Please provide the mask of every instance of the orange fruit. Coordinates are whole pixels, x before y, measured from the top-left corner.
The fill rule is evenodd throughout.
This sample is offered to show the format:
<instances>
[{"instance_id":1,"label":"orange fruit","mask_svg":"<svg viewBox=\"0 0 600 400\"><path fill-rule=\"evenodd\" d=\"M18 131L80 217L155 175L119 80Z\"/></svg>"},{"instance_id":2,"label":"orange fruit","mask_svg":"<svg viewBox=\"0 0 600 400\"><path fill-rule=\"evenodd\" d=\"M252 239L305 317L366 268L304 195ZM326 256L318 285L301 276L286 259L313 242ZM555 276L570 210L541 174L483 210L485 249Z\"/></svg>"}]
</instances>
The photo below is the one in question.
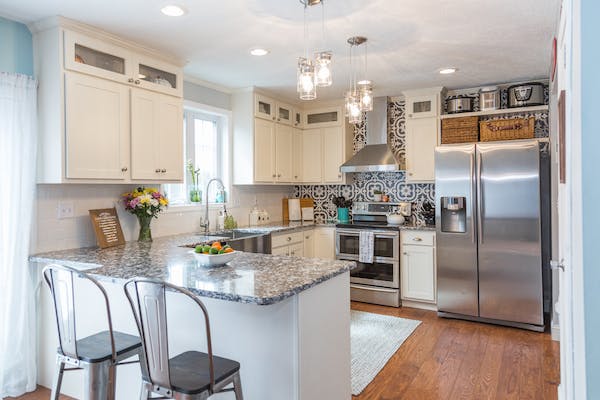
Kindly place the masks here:
<instances>
[{"instance_id":1,"label":"orange fruit","mask_svg":"<svg viewBox=\"0 0 600 400\"><path fill-rule=\"evenodd\" d=\"M217 241L215 242L210 246L219 250L223 247L222 246L220 242Z\"/></svg>"},{"instance_id":2,"label":"orange fruit","mask_svg":"<svg viewBox=\"0 0 600 400\"><path fill-rule=\"evenodd\" d=\"M234 249L230 248L228 248L224 250L224 253L230 253L234 251Z\"/></svg>"}]
</instances>

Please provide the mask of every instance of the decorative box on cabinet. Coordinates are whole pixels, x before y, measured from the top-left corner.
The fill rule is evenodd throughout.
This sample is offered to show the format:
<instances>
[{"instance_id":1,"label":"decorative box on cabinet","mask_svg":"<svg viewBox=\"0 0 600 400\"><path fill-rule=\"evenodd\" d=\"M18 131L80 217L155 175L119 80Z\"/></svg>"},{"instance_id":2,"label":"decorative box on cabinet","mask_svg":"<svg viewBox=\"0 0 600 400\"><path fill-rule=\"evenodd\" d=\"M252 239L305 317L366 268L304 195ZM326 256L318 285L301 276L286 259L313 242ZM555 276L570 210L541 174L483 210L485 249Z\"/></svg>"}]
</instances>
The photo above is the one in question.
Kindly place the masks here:
<instances>
[{"instance_id":1,"label":"decorative box on cabinet","mask_svg":"<svg viewBox=\"0 0 600 400\"><path fill-rule=\"evenodd\" d=\"M419 303L429 303L429 306L423 304L422 308L432 308L432 305L436 303L436 270L435 247L435 231L401 231L401 297L403 301L403 305L412 305L414 301L419 307Z\"/></svg>"},{"instance_id":2,"label":"decorative box on cabinet","mask_svg":"<svg viewBox=\"0 0 600 400\"><path fill-rule=\"evenodd\" d=\"M182 66L167 62L160 54L91 27L60 17L54 17L31 25L34 47L34 72L39 82L38 95L38 183L126 183L142 181L132 175L132 158L148 149L149 144L139 147L140 142L132 143L132 127L140 117L132 114L132 93L136 91L160 98L162 106L155 109L157 114L144 115L158 130L172 134L178 129L178 136L168 141L153 136L152 144L154 152L164 150L155 169L168 170L153 177L152 181L181 181L183 160L183 146L175 150L175 144L182 141ZM142 65L149 66L172 80L174 87L167 87L163 81L147 82L141 76ZM167 96L158 93L167 93L174 96ZM179 115L175 118L174 109Z\"/></svg>"}]
</instances>

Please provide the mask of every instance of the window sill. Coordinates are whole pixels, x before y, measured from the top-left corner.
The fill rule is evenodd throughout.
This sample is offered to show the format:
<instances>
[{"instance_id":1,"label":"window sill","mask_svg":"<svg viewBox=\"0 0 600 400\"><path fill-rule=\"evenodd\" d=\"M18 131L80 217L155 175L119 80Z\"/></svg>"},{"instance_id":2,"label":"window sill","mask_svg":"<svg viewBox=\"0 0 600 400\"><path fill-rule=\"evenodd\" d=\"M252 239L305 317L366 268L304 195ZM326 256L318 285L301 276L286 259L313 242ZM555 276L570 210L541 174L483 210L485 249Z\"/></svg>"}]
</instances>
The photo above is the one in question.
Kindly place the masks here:
<instances>
[{"instance_id":1,"label":"window sill","mask_svg":"<svg viewBox=\"0 0 600 400\"><path fill-rule=\"evenodd\" d=\"M179 204L169 205L163 213L167 214L172 213L180 213L199 212L205 210L205 203L200 203L196 204ZM224 204L228 210L230 207L228 203L209 203L209 210L221 210Z\"/></svg>"}]
</instances>

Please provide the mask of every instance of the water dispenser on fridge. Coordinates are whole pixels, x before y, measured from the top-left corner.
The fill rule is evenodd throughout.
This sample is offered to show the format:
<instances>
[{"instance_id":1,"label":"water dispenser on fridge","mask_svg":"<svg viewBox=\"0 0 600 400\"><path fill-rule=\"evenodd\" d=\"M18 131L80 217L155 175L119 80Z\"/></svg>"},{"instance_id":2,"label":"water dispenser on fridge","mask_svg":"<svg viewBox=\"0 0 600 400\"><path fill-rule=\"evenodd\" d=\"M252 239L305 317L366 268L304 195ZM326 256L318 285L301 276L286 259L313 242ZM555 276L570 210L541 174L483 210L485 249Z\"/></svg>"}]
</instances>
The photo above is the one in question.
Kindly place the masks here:
<instances>
[{"instance_id":1,"label":"water dispenser on fridge","mask_svg":"<svg viewBox=\"0 0 600 400\"><path fill-rule=\"evenodd\" d=\"M466 233L466 216L465 197L441 197L441 231L449 233Z\"/></svg>"}]
</instances>

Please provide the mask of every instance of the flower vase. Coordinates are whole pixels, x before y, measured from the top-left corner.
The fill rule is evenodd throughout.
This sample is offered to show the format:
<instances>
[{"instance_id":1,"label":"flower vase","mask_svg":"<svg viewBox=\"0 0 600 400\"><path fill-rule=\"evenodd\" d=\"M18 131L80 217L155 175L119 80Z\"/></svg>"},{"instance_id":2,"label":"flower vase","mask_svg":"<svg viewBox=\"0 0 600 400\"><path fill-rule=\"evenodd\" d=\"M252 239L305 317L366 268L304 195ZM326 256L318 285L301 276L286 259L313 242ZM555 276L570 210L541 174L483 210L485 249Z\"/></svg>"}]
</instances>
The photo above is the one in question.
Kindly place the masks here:
<instances>
[{"instance_id":1,"label":"flower vase","mask_svg":"<svg viewBox=\"0 0 600 400\"><path fill-rule=\"evenodd\" d=\"M152 240L151 230L150 225L153 217L150 215L144 215L142 216L138 216L138 220L140 225L138 240L140 242L151 242Z\"/></svg>"},{"instance_id":2,"label":"flower vase","mask_svg":"<svg viewBox=\"0 0 600 400\"><path fill-rule=\"evenodd\" d=\"M192 203L201 203L202 201L202 192L200 188L196 185L191 185L189 188L189 201Z\"/></svg>"}]
</instances>

